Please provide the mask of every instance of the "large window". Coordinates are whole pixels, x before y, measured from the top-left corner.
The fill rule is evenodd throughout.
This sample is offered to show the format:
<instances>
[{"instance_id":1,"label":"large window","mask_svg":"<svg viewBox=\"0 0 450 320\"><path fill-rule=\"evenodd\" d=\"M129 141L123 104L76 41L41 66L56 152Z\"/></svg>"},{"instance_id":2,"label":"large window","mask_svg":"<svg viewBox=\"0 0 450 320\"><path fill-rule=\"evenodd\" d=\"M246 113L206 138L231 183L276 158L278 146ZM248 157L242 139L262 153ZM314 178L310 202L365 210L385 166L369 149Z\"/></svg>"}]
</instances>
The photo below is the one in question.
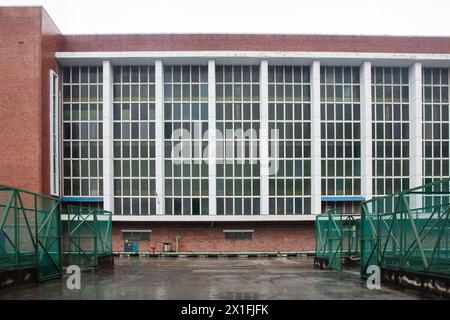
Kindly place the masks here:
<instances>
[{"instance_id":1,"label":"large window","mask_svg":"<svg viewBox=\"0 0 450 320\"><path fill-rule=\"evenodd\" d=\"M310 80L309 67L293 66L269 66L269 146L269 154L272 171L269 177L269 214L311 214L311 115L310 92Z\"/></svg>"},{"instance_id":2,"label":"large window","mask_svg":"<svg viewBox=\"0 0 450 320\"><path fill-rule=\"evenodd\" d=\"M115 66L113 70L113 117L114 121L113 138L114 160L114 202L115 214L130 215L156 215L155 145L155 66L142 66Z\"/></svg>"},{"instance_id":3,"label":"large window","mask_svg":"<svg viewBox=\"0 0 450 320\"><path fill-rule=\"evenodd\" d=\"M165 193L165 214L182 215L209 215L209 189L207 155L208 137L207 133L208 127L208 67L196 65L172 66L164 66L164 121Z\"/></svg>"},{"instance_id":4,"label":"large window","mask_svg":"<svg viewBox=\"0 0 450 320\"><path fill-rule=\"evenodd\" d=\"M434 180L446 178L450 177L449 168L450 159L449 152L449 119L449 73L447 68L423 68L423 161L424 183L430 182Z\"/></svg>"},{"instance_id":5,"label":"large window","mask_svg":"<svg viewBox=\"0 0 450 320\"><path fill-rule=\"evenodd\" d=\"M102 124L102 67L93 66L89 67L76 67L63 67L63 173L64 177L63 192L64 196L101 196L103 192L103 177Z\"/></svg>"},{"instance_id":6,"label":"large window","mask_svg":"<svg viewBox=\"0 0 450 320\"><path fill-rule=\"evenodd\" d=\"M260 211L260 173L259 150L258 146L260 126L260 109L259 66L222 66L218 65L216 69L216 118L217 140L216 154L217 160L216 168L217 182L217 215L258 215Z\"/></svg>"},{"instance_id":7,"label":"large window","mask_svg":"<svg viewBox=\"0 0 450 320\"><path fill-rule=\"evenodd\" d=\"M360 79L358 67L321 67L320 77L321 89L321 156L322 160L321 167L322 173L321 188L323 196L342 196L361 195L361 155L360 124Z\"/></svg>"},{"instance_id":8,"label":"large window","mask_svg":"<svg viewBox=\"0 0 450 320\"><path fill-rule=\"evenodd\" d=\"M57 196L59 195L59 148L60 150L59 143L60 134L59 119L59 106L58 75L54 71L50 71L50 186L51 194Z\"/></svg>"},{"instance_id":9,"label":"large window","mask_svg":"<svg viewBox=\"0 0 450 320\"><path fill-rule=\"evenodd\" d=\"M372 194L379 196L394 193L409 188L409 91L408 68L377 67L372 69L372 153L373 187Z\"/></svg>"}]
</instances>

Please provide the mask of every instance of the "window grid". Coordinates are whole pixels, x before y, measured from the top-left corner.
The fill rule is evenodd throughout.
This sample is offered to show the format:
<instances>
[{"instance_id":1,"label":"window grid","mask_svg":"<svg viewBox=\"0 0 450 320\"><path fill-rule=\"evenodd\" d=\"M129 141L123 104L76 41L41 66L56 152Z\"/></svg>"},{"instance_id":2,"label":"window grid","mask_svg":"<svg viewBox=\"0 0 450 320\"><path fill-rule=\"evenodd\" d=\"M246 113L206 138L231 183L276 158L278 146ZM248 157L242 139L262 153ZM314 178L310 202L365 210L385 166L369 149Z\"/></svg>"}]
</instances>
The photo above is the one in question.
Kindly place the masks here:
<instances>
[{"instance_id":1,"label":"window grid","mask_svg":"<svg viewBox=\"0 0 450 320\"><path fill-rule=\"evenodd\" d=\"M273 165L276 161L277 171L269 177L269 214L311 214L311 127L310 82L310 68L303 66L269 66L268 75L269 105L269 157ZM270 132L278 132L278 138Z\"/></svg>"},{"instance_id":2,"label":"window grid","mask_svg":"<svg viewBox=\"0 0 450 320\"><path fill-rule=\"evenodd\" d=\"M239 65L217 65L216 70L216 125L217 135L216 144L217 162L216 166L217 186L217 215L260 215L260 173L259 150L260 112L260 91L259 66Z\"/></svg>"},{"instance_id":3,"label":"window grid","mask_svg":"<svg viewBox=\"0 0 450 320\"><path fill-rule=\"evenodd\" d=\"M70 206L72 206L84 208L89 211L96 209L103 209L103 202L63 202L61 206L62 206L62 212L68 212Z\"/></svg>"},{"instance_id":4,"label":"window grid","mask_svg":"<svg viewBox=\"0 0 450 320\"><path fill-rule=\"evenodd\" d=\"M102 66L81 67L63 67L63 191L64 196L101 196L103 192L103 176L102 124Z\"/></svg>"},{"instance_id":5,"label":"window grid","mask_svg":"<svg viewBox=\"0 0 450 320\"><path fill-rule=\"evenodd\" d=\"M449 116L449 70L446 68L423 68L422 88L423 92L423 107L422 111L423 123L423 169L424 183L428 183L439 179L450 178L449 168L450 159L449 152L449 125L450 121Z\"/></svg>"},{"instance_id":6,"label":"window grid","mask_svg":"<svg viewBox=\"0 0 450 320\"><path fill-rule=\"evenodd\" d=\"M114 202L115 214L122 215L156 215L155 146L155 67L146 65L135 66L115 66L113 70L113 142L114 164Z\"/></svg>"},{"instance_id":7,"label":"window grid","mask_svg":"<svg viewBox=\"0 0 450 320\"><path fill-rule=\"evenodd\" d=\"M338 210L342 211L343 214L348 214L359 215L361 212L361 202L353 201L343 201L339 202L322 202L321 207L321 212L326 212L330 210Z\"/></svg>"},{"instance_id":8,"label":"window grid","mask_svg":"<svg viewBox=\"0 0 450 320\"><path fill-rule=\"evenodd\" d=\"M224 232L225 237L225 240L252 240L252 236L253 232L237 231L226 231L228 232Z\"/></svg>"},{"instance_id":9,"label":"window grid","mask_svg":"<svg viewBox=\"0 0 450 320\"><path fill-rule=\"evenodd\" d=\"M361 155L360 124L360 86L359 67L332 67L326 66L321 68L320 72L321 94L321 165L322 175L321 184L322 196L329 196L334 195L341 196L360 195L361 191Z\"/></svg>"},{"instance_id":10,"label":"window grid","mask_svg":"<svg viewBox=\"0 0 450 320\"><path fill-rule=\"evenodd\" d=\"M209 215L209 188L207 154L208 137L207 133L208 127L208 67L204 65L172 65L164 66L164 137L165 145L164 149L165 159L165 210L167 215Z\"/></svg>"},{"instance_id":11,"label":"window grid","mask_svg":"<svg viewBox=\"0 0 450 320\"><path fill-rule=\"evenodd\" d=\"M409 188L409 81L408 68L388 67L374 67L372 70L372 83L371 87L372 93L372 163L373 187L372 191L373 195L380 196L397 192Z\"/></svg>"}]
</instances>

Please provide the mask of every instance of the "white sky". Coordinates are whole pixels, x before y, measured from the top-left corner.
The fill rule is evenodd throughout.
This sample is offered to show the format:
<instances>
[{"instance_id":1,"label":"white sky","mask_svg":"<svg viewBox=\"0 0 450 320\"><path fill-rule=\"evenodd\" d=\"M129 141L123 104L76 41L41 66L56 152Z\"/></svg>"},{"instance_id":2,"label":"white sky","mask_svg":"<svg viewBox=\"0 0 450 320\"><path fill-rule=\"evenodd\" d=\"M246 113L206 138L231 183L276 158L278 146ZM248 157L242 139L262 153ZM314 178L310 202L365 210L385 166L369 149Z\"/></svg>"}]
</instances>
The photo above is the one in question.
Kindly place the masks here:
<instances>
[{"instance_id":1,"label":"white sky","mask_svg":"<svg viewBox=\"0 0 450 320\"><path fill-rule=\"evenodd\" d=\"M207 0L36 0L0 0L0 5L43 5L63 33L68 34L141 33L266 33L311 34L408 35L450 36L450 0L284 0L229 0L225 1Z\"/></svg>"}]
</instances>

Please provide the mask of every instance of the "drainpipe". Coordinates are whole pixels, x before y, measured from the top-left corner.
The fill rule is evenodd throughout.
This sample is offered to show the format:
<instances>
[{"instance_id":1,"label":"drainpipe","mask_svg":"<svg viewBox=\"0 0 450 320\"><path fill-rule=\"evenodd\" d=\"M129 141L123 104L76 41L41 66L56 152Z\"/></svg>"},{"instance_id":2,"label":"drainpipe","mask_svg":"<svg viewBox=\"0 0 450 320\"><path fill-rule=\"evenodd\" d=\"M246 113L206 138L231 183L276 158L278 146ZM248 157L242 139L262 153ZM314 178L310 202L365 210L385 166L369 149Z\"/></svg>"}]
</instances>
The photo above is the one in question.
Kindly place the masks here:
<instances>
[{"instance_id":1,"label":"drainpipe","mask_svg":"<svg viewBox=\"0 0 450 320\"><path fill-rule=\"evenodd\" d=\"M176 235L175 239L176 241L176 252L180 251L179 250L179 241L181 238L181 236L180 235Z\"/></svg>"}]
</instances>

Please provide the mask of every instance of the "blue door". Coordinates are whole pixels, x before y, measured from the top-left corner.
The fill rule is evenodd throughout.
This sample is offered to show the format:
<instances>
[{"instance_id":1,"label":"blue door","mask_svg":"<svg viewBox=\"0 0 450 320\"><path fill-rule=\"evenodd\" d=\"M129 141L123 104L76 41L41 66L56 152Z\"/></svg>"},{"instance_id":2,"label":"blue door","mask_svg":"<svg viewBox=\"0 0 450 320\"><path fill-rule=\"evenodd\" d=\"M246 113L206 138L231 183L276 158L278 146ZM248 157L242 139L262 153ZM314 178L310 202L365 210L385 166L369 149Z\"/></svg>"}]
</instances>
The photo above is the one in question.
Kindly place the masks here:
<instances>
[{"instance_id":1,"label":"blue door","mask_svg":"<svg viewBox=\"0 0 450 320\"><path fill-rule=\"evenodd\" d=\"M127 252L133 252L133 243L129 242L125 242L124 245L124 251Z\"/></svg>"}]
</instances>

